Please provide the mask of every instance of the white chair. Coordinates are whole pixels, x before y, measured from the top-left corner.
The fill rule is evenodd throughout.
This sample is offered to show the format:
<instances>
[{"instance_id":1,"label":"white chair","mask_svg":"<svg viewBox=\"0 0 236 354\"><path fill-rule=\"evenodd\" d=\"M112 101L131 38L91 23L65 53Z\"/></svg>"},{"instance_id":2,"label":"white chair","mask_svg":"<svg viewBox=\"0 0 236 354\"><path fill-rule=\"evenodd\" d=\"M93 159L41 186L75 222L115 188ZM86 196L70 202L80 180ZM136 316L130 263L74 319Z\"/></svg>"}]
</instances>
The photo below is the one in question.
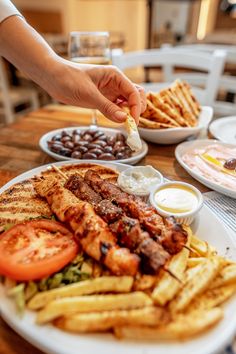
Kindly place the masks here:
<instances>
[{"instance_id":1,"label":"white chair","mask_svg":"<svg viewBox=\"0 0 236 354\"><path fill-rule=\"evenodd\" d=\"M236 66L236 46L232 45L226 45L204 44L187 44L174 47L170 47L170 45L163 45L163 49L167 50L172 49L183 52L187 51L193 53L200 52L212 54L216 50L223 50L226 52L225 63L226 66L227 64ZM213 104L214 112L218 115L232 115L236 114L236 103L223 101L217 98ZM217 91L229 92L236 95L236 76L233 76L226 73L221 75ZM206 83L206 75L203 73L191 73L187 73L175 74L172 75L172 79L180 77L188 82L193 85L199 85L204 86ZM164 69L168 70L167 68Z\"/></svg>"},{"instance_id":2,"label":"white chair","mask_svg":"<svg viewBox=\"0 0 236 354\"><path fill-rule=\"evenodd\" d=\"M172 72L174 67L179 67L198 70L207 72L207 78L205 88L194 88L194 92L202 105L212 105L215 100L220 77L223 70L225 58L225 52L220 50L216 51L212 54L199 52L194 53L177 51L171 48L167 50L159 49L144 50L142 51L128 52L119 56L113 56L113 64L122 70L129 68L140 66L151 67L162 67L164 76L164 83L153 83L149 84L145 83L142 84L145 90L158 90L161 88L166 87L169 83L173 81L173 74Z\"/></svg>"},{"instance_id":3,"label":"white chair","mask_svg":"<svg viewBox=\"0 0 236 354\"><path fill-rule=\"evenodd\" d=\"M3 59L0 56L0 105L1 105L0 109L0 113L3 114L5 122L3 123L9 124L14 121L16 116L27 112L31 110L35 110L39 108L39 103L37 94L36 90L30 88L16 87L10 87L8 80L6 71L4 65ZM15 108L20 105L30 105L25 109L24 109L17 113L15 113Z\"/></svg>"}]
</instances>

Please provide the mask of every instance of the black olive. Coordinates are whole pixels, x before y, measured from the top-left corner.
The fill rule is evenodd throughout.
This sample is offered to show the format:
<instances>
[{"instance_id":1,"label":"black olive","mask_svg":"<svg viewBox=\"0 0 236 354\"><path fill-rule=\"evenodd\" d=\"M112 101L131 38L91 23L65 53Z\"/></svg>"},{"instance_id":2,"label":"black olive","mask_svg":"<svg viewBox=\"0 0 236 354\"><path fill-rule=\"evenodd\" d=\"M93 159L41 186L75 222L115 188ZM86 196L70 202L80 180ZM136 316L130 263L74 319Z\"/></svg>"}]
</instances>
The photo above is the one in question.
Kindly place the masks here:
<instances>
[{"instance_id":1,"label":"black olive","mask_svg":"<svg viewBox=\"0 0 236 354\"><path fill-rule=\"evenodd\" d=\"M229 170L235 170L236 168L236 158L231 158L227 160L224 164L224 168L228 169Z\"/></svg>"}]
</instances>

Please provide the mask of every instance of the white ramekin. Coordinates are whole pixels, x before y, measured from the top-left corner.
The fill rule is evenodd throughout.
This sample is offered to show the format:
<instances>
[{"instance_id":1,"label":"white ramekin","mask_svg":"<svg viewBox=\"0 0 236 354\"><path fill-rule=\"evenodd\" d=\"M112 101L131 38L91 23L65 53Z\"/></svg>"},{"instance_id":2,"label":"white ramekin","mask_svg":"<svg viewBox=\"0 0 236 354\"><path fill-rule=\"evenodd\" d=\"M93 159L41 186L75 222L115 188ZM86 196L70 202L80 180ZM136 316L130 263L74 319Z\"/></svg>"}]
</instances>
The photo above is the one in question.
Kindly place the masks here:
<instances>
[{"instance_id":1,"label":"white ramekin","mask_svg":"<svg viewBox=\"0 0 236 354\"><path fill-rule=\"evenodd\" d=\"M155 188L153 188L150 194L150 202L155 209L157 210L160 215L166 217L170 216L174 216L177 221L182 224L189 225L191 224L203 205L203 198L201 192L196 188L190 184L184 182L174 181L170 181L172 182L167 182L160 185ZM173 213L165 211L157 206L156 202L155 201L155 195L157 191L164 188L166 186L183 186L187 188L193 192L196 196L198 200L198 203L196 207L192 210L188 212L184 213Z\"/></svg>"}]
</instances>

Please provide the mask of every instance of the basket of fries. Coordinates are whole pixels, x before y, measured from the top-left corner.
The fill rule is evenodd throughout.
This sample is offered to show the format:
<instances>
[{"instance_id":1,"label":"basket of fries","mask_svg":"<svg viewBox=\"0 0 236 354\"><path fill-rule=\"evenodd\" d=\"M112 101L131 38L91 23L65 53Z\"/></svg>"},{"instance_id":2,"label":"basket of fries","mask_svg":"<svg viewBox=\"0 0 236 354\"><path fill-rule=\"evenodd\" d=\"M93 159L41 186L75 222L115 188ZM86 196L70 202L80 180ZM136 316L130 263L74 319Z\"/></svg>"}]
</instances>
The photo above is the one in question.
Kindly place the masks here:
<instances>
[{"instance_id":1,"label":"basket of fries","mask_svg":"<svg viewBox=\"0 0 236 354\"><path fill-rule=\"evenodd\" d=\"M213 115L213 109L208 106L201 106L197 99L194 95L189 85L185 82L177 79L173 84L157 93L151 92L147 93L147 107L140 118L139 125L139 131L141 136L146 140L154 143L165 144L172 144L180 142L193 135L194 136L198 135L203 129L207 129Z\"/></svg>"}]
</instances>

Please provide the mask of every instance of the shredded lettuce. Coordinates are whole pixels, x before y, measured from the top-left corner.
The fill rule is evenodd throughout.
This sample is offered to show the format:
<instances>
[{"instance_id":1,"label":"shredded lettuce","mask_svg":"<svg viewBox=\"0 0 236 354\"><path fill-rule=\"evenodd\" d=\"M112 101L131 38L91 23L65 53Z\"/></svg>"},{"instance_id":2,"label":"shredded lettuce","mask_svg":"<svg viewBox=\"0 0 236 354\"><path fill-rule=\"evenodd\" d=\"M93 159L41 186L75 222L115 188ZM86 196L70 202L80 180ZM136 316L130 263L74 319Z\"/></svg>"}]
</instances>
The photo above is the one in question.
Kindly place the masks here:
<instances>
[{"instance_id":1,"label":"shredded lettuce","mask_svg":"<svg viewBox=\"0 0 236 354\"><path fill-rule=\"evenodd\" d=\"M91 260L85 260L83 254L78 254L75 259L61 270L60 272L52 274L51 276L44 278L38 281L33 281L17 283L6 277L4 283L7 288L7 295L13 298L16 305L17 313L21 316L23 315L27 302L38 292L45 291L61 287L84 280L91 278L93 270Z\"/></svg>"}]
</instances>

